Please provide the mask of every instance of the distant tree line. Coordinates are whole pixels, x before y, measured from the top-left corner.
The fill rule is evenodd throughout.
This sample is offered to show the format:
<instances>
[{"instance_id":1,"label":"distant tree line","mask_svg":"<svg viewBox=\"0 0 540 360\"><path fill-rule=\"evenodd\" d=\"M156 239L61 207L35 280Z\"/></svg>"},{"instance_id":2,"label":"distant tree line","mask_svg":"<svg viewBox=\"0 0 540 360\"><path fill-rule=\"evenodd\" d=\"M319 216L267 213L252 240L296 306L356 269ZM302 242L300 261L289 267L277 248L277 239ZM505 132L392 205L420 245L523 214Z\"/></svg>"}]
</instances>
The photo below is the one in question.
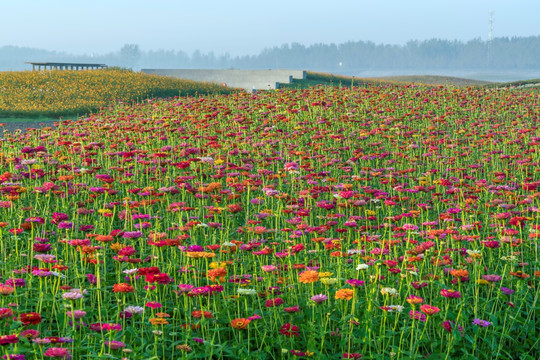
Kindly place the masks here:
<instances>
[{"instance_id":1,"label":"distant tree line","mask_svg":"<svg viewBox=\"0 0 540 360\"><path fill-rule=\"evenodd\" d=\"M31 69L24 61L82 62L103 63L108 65L132 68L136 70L142 68L216 68L261 69L292 68L345 73L385 70L467 70L540 70L540 36L529 37L504 37L494 38L491 42L475 39L465 42L436 39L421 41L410 41L403 45L376 44L369 41L351 41L340 44L315 44L307 46L298 43L286 44L266 49L256 55L237 56L233 57L228 54L217 55L212 52L204 53L198 50L190 54L180 50L158 50L142 51L137 44L126 44L119 51L100 55L74 55L67 53L12 46L0 47L0 71Z\"/></svg>"}]
</instances>

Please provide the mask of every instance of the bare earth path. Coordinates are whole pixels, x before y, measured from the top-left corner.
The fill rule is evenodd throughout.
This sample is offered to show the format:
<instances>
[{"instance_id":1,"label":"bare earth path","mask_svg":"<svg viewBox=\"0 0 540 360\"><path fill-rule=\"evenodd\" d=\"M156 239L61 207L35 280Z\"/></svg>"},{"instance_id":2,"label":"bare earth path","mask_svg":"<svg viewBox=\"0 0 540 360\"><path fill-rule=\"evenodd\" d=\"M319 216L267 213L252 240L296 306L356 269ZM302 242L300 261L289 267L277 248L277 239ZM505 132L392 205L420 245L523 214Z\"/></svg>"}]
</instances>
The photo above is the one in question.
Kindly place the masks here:
<instances>
[{"instance_id":1,"label":"bare earth path","mask_svg":"<svg viewBox=\"0 0 540 360\"><path fill-rule=\"evenodd\" d=\"M28 128L35 128L54 127L54 121L30 121L26 120L24 121L6 121L4 126L0 127L0 137L2 137L4 131L7 130L12 132L18 129L22 130L24 132Z\"/></svg>"}]
</instances>

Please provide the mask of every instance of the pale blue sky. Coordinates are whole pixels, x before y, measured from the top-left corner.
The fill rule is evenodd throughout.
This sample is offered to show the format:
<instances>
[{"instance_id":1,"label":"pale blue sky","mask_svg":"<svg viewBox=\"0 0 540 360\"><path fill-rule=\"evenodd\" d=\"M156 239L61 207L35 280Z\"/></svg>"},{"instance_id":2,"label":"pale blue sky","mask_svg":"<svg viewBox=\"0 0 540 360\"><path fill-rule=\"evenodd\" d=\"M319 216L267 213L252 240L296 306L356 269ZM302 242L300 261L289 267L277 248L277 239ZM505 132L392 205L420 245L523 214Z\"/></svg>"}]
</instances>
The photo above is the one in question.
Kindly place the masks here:
<instances>
[{"instance_id":1,"label":"pale blue sky","mask_svg":"<svg viewBox=\"0 0 540 360\"><path fill-rule=\"evenodd\" d=\"M190 1L164 0L0 0L0 46L11 45L32 47L83 54L115 52L127 43L136 43L144 50L158 49L181 50L191 53L197 49L204 52L213 51L218 55L227 52L232 55L255 54L266 48L294 42L309 45L315 43L340 43L348 41L372 41L376 43L403 44L412 39L422 40L436 38L466 41L475 38L488 39L488 10L494 10L494 37L540 35L540 0L336 0L332 1L308 0L250 0L194 0Z\"/></svg>"}]
</instances>

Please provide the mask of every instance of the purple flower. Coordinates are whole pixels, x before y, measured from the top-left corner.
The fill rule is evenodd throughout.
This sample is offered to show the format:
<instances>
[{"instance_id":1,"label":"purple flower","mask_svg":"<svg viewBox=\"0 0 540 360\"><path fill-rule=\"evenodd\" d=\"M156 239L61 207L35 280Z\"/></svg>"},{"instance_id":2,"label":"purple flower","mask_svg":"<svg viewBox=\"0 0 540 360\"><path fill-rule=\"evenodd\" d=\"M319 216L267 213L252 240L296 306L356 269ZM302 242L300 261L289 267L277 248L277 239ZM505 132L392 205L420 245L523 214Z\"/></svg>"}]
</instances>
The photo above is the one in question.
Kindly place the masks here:
<instances>
[{"instance_id":1,"label":"purple flower","mask_svg":"<svg viewBox=\"0 0 540 360\"><path fill-rule=\"evenodd\" d=\"M193 338L194 341L199 343L203 343L204 341L204 339L202 338Z\"/></svg>"},{"instance_id":2,"label":"purple flower","mask_svg":"<svg viewBox=\"0 0 540 360\"><path fill-rule=\"evenodd\" d=\"M14 278L10 278L6 280L6 285L8 285L12 287L22 287L26 286L26 283L24 279Z\"/></svg>"},{"instance_id":3,"label":"purple flower","mask_svg":"<svg viewBox=\"0 0 540 360\"><path fill-rule=\"evenodd\" d=\"M85 232L91 231L95 228L94 227L93 225L81 225L79 228L80 231Z\"/></svg>"},{"instance_id":4,"label":"purple flower","mask_svg":"<svg viewBox=\"0 0 540 360\"><path fill-rule=\"evenodd\" d=\"M23 354L8 354L3 356L3 359L16 360L25 360L25 355Z\"/></svg>"},{"instance_id":5,"label":"purple flower","mask_svg":"<svg viewBox=\"0 0 540 360\"><path fill-rule=\"evenodd\" d=\"M515 290L503 287L500 288L502 289L500 289L502 293L506 295L510 295L514 293L515 291Z\"/></svg>"},{"instance_id":6,"label":"purple flower","mask_svg":"<svg viewBox=\"0 0 540 360\"><path fill-rule=\"evenodd\" d=\"M143 233L139 231L133 231L131 232L123 232L125 233L121 236L124 238L138 238L142 237Z\"/></svg>"},{"instance_id":7,"label":"purple flower","mask_svg":"<svg viewBox=\"0 0 540 360\"><path fill-rule=\"evenodd\" d=\"M91 274L87 274L86 276L88 280L91 284L97 284L97 277L95 275Z\"/></svg>"},{"instance_id":8,"label":"purple flower","mask_svg":"<svg viewBox=\"0 0 540 360\"><path fill-rule=\"evenodd\" d=\"M314 301L316 303L321 303L328 299L329 298L325 295L323 294L319 294L311 297L310 300Z\"/></svg>"},{"instance_id":9,"label":"purple flower","mask_svg":"<svg viewBox=\"0 0 540 360\"><path fill-rule=\"evenodd\" d=\"M59 229L69 229L73 228L73 222L63 221L59 223L58 226Z\"/></svg>"},{"instance_id":10,"label":"purple flower","mask_svg":"<svg viewBox=\"0 0 540 360\"><path fill-rule=\"evenodd\" d=\"M472 324L477 325L484 327L487 327L491 325L492 323L485 320L479 319L478 318L473 320Z\"/></svg>"},{"instance_id":11,"label":"purple flower","mask_svg":"<svg viewBox=\"0 0 540 360\"><path fill-rule=\"evenodd\" d=\"M497 282L501 280L501 276L495 274L491 274L489 275L483 275L482 278L483 279L490 282Z\"/></svg>"}]
</instances>

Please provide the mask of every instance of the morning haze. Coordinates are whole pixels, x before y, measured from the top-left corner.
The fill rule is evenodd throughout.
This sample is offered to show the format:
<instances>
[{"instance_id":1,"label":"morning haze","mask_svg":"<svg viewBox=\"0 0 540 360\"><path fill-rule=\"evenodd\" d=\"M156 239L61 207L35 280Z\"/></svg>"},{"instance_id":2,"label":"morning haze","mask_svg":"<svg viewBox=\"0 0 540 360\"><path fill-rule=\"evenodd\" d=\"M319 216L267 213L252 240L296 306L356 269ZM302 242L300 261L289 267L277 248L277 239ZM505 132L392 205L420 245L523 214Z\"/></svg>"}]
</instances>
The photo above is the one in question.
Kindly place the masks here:
<instances>
[{"instance_id":1,"label":"morning haze","mask_svg":"<svg viewBox=\"0 0 540 360\"><path fill-rule=\"evenodd\" d=\"M274 1L270 2L238 1L231 2L213 1L190 2L166 0L157 0L152 2L127 0L82 2L29 0L24 2L3 2L0 23L0 70L22 70L31 68L23 61L103 61L108 64L131 67L244 68L262 68L291 67L356 75L387 75L422 71L433 73L476 76L513 73L519 77L533 77L539 73L540 43L537 15L540 11L540 1L467 1L463 0L443 1L334 1L331 6L327 1ZM488 15L491 10L493 14L491 29ZM510 56L519 51L519 58L512 60ZM493 41L489 42L490 28Z\"/></svg>"}]
</instances>

